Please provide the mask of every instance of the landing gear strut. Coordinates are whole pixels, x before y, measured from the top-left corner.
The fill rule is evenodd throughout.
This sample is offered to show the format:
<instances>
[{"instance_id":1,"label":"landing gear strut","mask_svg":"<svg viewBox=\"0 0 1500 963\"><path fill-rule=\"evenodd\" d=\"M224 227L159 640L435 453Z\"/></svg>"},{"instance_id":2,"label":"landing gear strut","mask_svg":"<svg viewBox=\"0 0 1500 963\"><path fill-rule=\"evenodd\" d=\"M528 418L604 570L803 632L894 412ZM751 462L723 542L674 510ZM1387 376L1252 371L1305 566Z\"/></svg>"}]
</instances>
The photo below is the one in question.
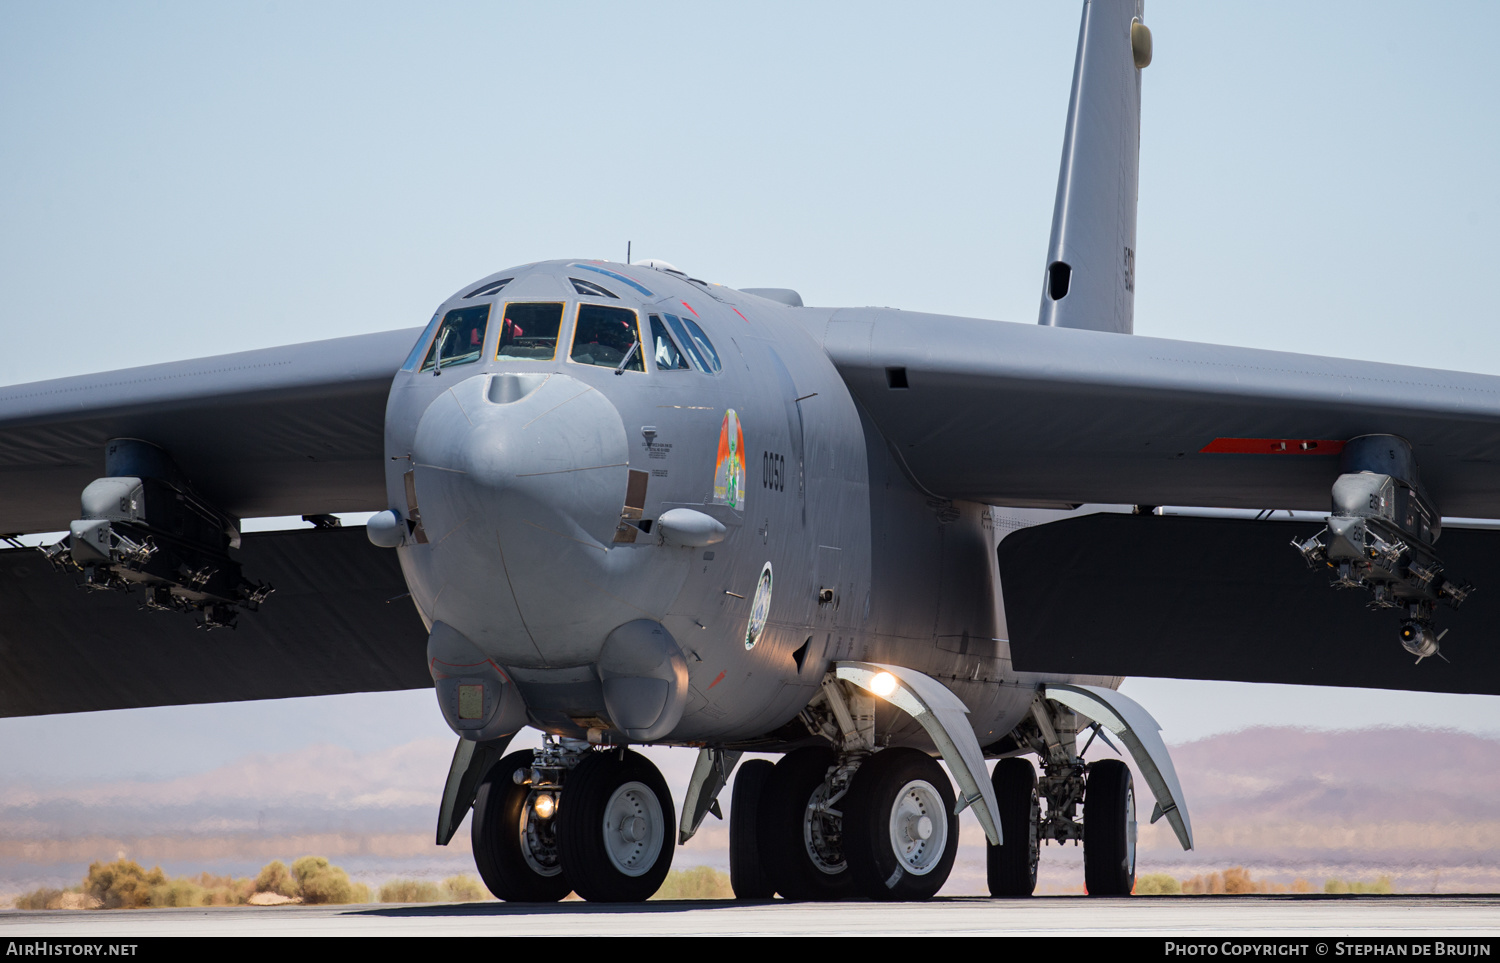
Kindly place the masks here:
<instances>
[{"instance_id":1,"label":"landing gear strut","mask_svg":"<svg viewBox=\"0 0 1500 963\"><path fill-rule=\"evenodd\" d=\"M497 898L508 901L553 902L563 899L573 888L562 868L557 845L555 812L556 792L533 784L531 778L535 754L529 749L507 755L493 765L477 791L471 825L471 840L476 866L487 887Z\"/></svg>"}]
</instances>

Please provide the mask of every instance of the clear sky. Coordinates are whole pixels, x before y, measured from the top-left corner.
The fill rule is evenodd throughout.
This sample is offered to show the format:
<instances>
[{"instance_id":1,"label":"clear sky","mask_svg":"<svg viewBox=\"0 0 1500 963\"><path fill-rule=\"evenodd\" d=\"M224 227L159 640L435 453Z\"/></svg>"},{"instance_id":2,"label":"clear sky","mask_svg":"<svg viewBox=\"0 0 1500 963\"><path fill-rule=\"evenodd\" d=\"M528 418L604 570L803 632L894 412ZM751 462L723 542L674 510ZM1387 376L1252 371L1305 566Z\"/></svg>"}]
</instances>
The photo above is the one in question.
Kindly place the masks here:
<instances>
[{"instance_id":1,"label":"clear sky","mask_svg":"<svg viewBox=\"0 0 1500 963\"><path fill-rule=\"evenodd\" d=\"M7 338L0 384L421 324L453 289L499 268L544 258L656 256L726 285L797 287L809 304L874 304L1027 322L1036 316L1078 21L1077 4L916 4L40 3L0 0L0 321ZM1499 5L1149 2L1157 58L1144 75L1136 333L1500 374L1492 266L1498 255ZM1500 729L1498 700L1143 681L1126 683L1177 739L1259 721L1327 725L1420 721L1490 732ZM280 742L343 730L331 720L399 704L371 701L285 712L232 738ZM180 753L168 740L206 720L254 718L254 708L112 714L112 731L136 725L162 758ZM0 743L72 737L99 724L84 718L0 724ZM434 709L412 732L442 725Z\"/></svg>"}]
</instances>

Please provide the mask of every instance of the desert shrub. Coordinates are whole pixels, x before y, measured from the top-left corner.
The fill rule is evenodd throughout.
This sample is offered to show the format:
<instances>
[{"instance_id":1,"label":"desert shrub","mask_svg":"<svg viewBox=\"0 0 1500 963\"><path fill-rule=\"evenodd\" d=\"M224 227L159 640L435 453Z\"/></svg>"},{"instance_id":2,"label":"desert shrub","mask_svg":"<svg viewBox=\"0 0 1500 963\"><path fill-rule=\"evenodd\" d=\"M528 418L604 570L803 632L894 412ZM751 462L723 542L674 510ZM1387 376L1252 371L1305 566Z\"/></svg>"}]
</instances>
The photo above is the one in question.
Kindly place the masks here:
<instances>
[{"instance_id":1,"label":"desert shrub","mask_svg":"<svg viewBox=\"0 0 1500 963\"><path fill-rule=\"evenodd\" d=\"M59 908L63 890L53 888L43 887L15 898L14 904L15 908L25 910L39 910Z\"/></svg>"},{"instance_id":2,"label":"desert shrub","mask_svg":"<svg viewBox=\"0 0 1500 963\"><path fill-rule=\"evenodd\" d=\"M205 905L205 890L190 879L176 878L152 887L149 892L147 902L152 907L188 907Z\"/></svg>"},{"instance_id":3,"label":"desert shrub","mask_svg":"<svg viewBox=\"0 0 1500 963\"><path fill-rule=\"evenodd\" d=\"M1136 877L1134 895L1180 895L1183 891L1181 881L1167 874L1158 873L1144 875Z\"/></svg>"},{"instance_id":4,"label":"desert shrub","mask_svg":"<svg viewBox=\"0 0 1500 963\"><path fill-rule=\"evenodd\" d=\"M294 862L291 871L296 880L301 897L307 904L345 904L357 901L358 892L343 869L329 864L324 856L304 856ZM362 887L365 901L368 901L368 887Z\"/></svg>"},{"instance_id":5,"label":"desert shrub","mask_svg":"<svg viewBox=\"0 0 1500 963\"><path fill-rule=\"evenodd\" d=\"M441 897L439 887L432 882L410 879L398 879L389 881L381 886L378 892L378 901L382 903L414 903L437 902Z\"/></svg>"},{"instance_id":6,"label":"desert shrub","mask_svg":"<svg viewBox=\"0 0 1500 963\"><path fill-rule=\"evenodd\" d=\"M1241 867L1234 867L1224 871L1224 892L1228 894L1250 894L1258 892L1262 889L1251 877L1248 871Z\"/></svg>"},{"instance_id":7,"label":"desert shrub","mask_svg":"<svg viewBox=\"0 0 1500 963\"><path fill-rule=\"evenodd\" d=\"M445 899L455 902L477 901L487 899L489 894L480 881L472 875L457 875L445 879L441 884Z\"/></svg>"},{"instance_id":8,"label":"desert shrub","mask_svg":"<svg viewBox=\"0 0 1500 963\"><path fill-rule=\"evenodd\" d=\"M151 890L166 883L166 876L158 866L148 873L139 864L123 858L111 863L96 862L91 864L83 887L87 895L96 899L103 908L137 908L149 905Z\"/></svg>"},{"instance_id":9,"label":"desert shrub","mask_svg":"<svg viewBox=\"0 0 1500 963\"><path fill-rule=\"evenodd\" d=\"M253 883L253 892L275 893L284 897L294 898L300 895L296 879L282 861L276 860L265 865L260 871Z\"/></svg>"},{"instance_id":10,"label":"desert shrub","mask_svg":"<svg viewBox=\"0 0 1500 963\"><path fill-rule=\"evenodd\" d=\"M707 866L698 866L689 869L670 871L659 890L650 898L654 900L681 899L703 900L708 899L734 899L728 874Z\"/></svg>"},{"instance_id":11,"label":"desert shrub","mask_svg":"<svg viewBox=\"0 0 1500 963\"><path fill-rule=\"evenodd\" d=\"M1331 878L1325 881L1324 888L1324 894L1340 895L1347 894L1351 891L1346 880Z\"/></svg>"}]
</instances>

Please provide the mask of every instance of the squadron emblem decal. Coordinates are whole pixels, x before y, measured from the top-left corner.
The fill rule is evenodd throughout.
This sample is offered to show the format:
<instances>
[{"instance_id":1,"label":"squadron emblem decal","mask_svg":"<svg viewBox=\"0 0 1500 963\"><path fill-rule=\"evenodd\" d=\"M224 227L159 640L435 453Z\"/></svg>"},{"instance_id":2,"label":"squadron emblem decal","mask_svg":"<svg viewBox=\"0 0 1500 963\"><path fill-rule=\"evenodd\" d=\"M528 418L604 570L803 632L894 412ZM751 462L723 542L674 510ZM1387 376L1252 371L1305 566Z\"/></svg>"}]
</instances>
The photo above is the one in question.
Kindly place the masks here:
<instances>
[{"instance_id":1,"label":"squadron emblem decal","mask_svg":"<svg viewBox=\"0 0 1500 963\"><path fill-rule=\"evenodd\" d=\"M771 563L766 561L758 581L753 598L750 616L745 637L745 647L748 651L753 648L764 629L768 617L771 600L773 576Z\"/></svg>"},{"instance_id":2,"label":"squadron emblem decal","mask_svg":"<svg viewBox=\"0 0 1500 963\"><path fill-rule=\"evenodd\" d=\"M733 409L728 409L722 423L718 447L713 497L714 503L726 505L734 509L742 508L745 478L744 437L738 416Z\"/></svg>"}]
</instances>

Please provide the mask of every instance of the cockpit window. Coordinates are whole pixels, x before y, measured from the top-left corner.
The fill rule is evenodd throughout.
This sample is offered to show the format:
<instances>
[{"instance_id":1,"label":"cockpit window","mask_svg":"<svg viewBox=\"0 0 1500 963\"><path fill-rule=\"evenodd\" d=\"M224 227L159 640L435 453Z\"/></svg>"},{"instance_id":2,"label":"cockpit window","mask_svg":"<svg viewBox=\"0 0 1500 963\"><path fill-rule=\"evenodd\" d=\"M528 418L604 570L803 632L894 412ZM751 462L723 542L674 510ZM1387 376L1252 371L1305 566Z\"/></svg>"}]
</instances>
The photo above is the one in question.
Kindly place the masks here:
<instances>
[{"instance_id":1,"label":"cockpit window","mask_svg":"<svg viewBox=\"0 0 1500 963\"><path fill-rule=\"evenodd\" d=\"M618 296L601 286L585 280L570 277L569 280L577 293L581 295L595 297L605 297L618 300Z\"/></svg>"},{"instance_id":2,"label":"cockpit window","mask_svg":"<svg viewBox=\"0 0 1500 963\"><path fill-rule=\"evenodd\" d=\"M658 316L652 314L649 319L652 339L654 364L657 370L691 369L686 356L678 348L669 334L666 327Z\"/></svg>"},{"instance_id":3,"label":"cockpit window","mask_svg":"<svg viewBox=\"0 0 1500 963\"><path fill-rule=\"evenodd\" d=\"M641 349L638 323L636 313L629 309L582 303L578 305L577 323L570 357L574 362L617 368L624 362L624 370L644 372L643 353Z\"/></svg>"},{"instance_id":4,"label":"cockpit window","mask_svg":"<svg viewBox=\"0 0 1500 963\"><path fill-rule=\"evenodd\" d=\"M476 297L492 295L498 292L514 279L507 277L486 284L464 295L462 299L471 299Z\"/></svg>"},{"instance_id":5,"label":"cockpit window","mask_svg":"<svg viewBox=\"0 0 1500 963\"><path fill-rule=\"evenodd\" d=\"M701 370L707 373L717 373L721 368L719 358L711 343L698 325L689 319L681 319L672 314L664 314L666 319L673 332Z\"/></svg>"},{"instance_id":6,"label":"cockpit window","mask_svg":"<svg viewBox=\"0 0 1500 963\"><path fill-rule=\"evenodd\" d=\"M421 367L421 371L428 371L438 367L469 363L479 360L487 326L491 305L483 304L465 308L450 310L444 317L436 338Z\"/></svg>"},{"instance_id":7,"label":"cockpit window","mask_svg":"<svg viewBox=\"0 0 1500 963\"><path fill-rule=\"evenodd\" d=\"M441 311L434 314L429 323L424 329L408 355L400 370L405 371L411 371L415 369L425 347L434 330L438 326L441 316Z\"/></svg>"},{"instance_id":8,"label":"cockpit window","mask_svg":"<svg viewBox=\"0 0 1500 963\"><path fill-rule=\"evenodd\" d=\"M536 303L514 302L506 305L497 352L497 359L552 360L555 356L564 307L563 303Z\"/></svg>"},{"instance_id":9,"label":"cockpit window","mask_svg":"<svg viewBox=\"0 0 1500 963\"><path fill-rule=\"evenodd\" d=\"M683 318L683 322L690 330L693 341L705 359L711 366L711 370L716 373L720 371L722 366L718 355L711 342L700 326L691 319Z\"/></svg>"}]
</instances>

